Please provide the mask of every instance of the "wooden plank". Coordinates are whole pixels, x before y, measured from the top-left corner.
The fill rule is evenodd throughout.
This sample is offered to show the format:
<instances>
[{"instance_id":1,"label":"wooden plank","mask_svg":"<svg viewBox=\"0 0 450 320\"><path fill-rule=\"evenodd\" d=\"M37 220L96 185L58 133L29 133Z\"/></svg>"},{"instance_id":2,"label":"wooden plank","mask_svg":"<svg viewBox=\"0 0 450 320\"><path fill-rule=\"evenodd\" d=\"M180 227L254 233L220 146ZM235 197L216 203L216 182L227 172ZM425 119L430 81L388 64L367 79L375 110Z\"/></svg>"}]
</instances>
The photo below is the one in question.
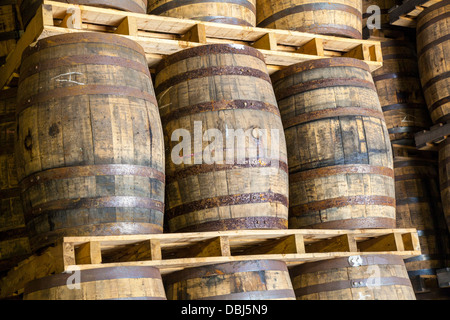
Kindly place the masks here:
<instances>
[{"instance_id":1,"label":"wooden plank","mask_svg":"<svg viewBox=\"0 0 450 320\"><path fill-rule=\"evenodd\" d=\"M183 248L174 254L171 258L183 258L206 257L210 257L231 256L230 246L228 237L221 236L197 243L185 248Z\"/></svg>"},{"instance_id":2,"label":"wooden plank","mask_svg":"<svg viewBox=\"0 0 450 320\"><path fill-rule=\"evenodd\" d=\"M69 8L68 8L66 12L66 15L60 25L60 27L68 28L73 29L82 29L81 11L79 7L73 6Z\"/></svg>"},{"instance_id":3,"label":"wooden plank","mask_svg":"<svg viewBox=\"0 0 450 320\"><path fill-rule=\"evenodd\" d=\"M357 252L358 250L356 242L353 236L346 234L340 236L312 243L306 246L306 253L325 252Z\"/></svg>"},{"instance_id":4,"label":"wooden plank","mask_svg":"<svg viewBox=\"0 0 450 320\"><path fill-rule=\"evenodd\" d=\"M362 60L370 60L370 54L369 47L363 44L358 45L358 46L344 54L343 56L346 57L354 58Z\"/></svg>"},{"instance_id":5,"label":"wooden plank","mask_svg":"<svg viewBox=\"0 0 450 320\"><path fill-rule=\"evenodd\" d=\"M75 256L76 264L98 264L102 263L101 245L100 242L96 241L91 241L84 244L83 244L77 248L75 248Z\"/></svg>"},{"instance_id":6,"label":"wooden plank","mask_svg":"<svg viewBox=\"0 0 450 320\"><path fill-rule=\"evenodd\" d=\"M274 33L267 33L259 39L252 44L253 47L259 49L272 50L276 51L278 48L277 41L276 37Z\"/></svg>"},{"instance_id":7,"label":"wooden plank","mask_svg":"<svg viewBox=\"0 0 450 320\"><path fill-rule=\"evenodd\" d=\"M315 38L305 44L298 49L297 49L296 53L309 54L311 55L324 56L324 51L323 40L321 39Z\"/></svg>"},{"instance_id":8,"label":"wooden plank","mask_svg":"<svg viewBox=\"0 0 450 320\"><path fill-rule=\"evenodd\" d=\"M115 32L117 34L119 34L131 36L137 36L138 34L138 29L136 19L133 17L126 17L120 24L117 28Z\"/></svg>"},{"instance_id":9,"label":"wooden plank","mask_svg":"<svg viewBox=\"0 0 450 320\"><path fill-rule=\"evenodd\" d=\"M305 253L305 246L304 242L303 235L295 235L286 236L279 239L275 239L268 241L263 242L259 245L251 247L238 254L240 255L277 254L288 254Z\"/></svg>"},{"instance_id":10,"label":"wooden plank","mask_svg":"<svg viewBox=\"0 0 450 320\"><path fill-rule=\"evenodd\" d=\"M409 1L404 1L402 5L399 5L393 8L389 13L389 19L391 24L393 25L412 28L416 28L416 19L419 14L424 10L424 8L428 7L441 1L442 0L407 0Z\"/></svg>"},{"instance_id":11,"label":"wooden plank","mask_svg":"<svg viewBox=\"0 0 450 320\"><path fill-rule=\"evenodd\" d=\"M415 134L415 143L418 149L423 150L432 150L437 149L436 145L443 141L450 136L450 123L440 123L435 125L428 130L424 130Z\"/></svg>"},{"instance_id":12,"label":"wooden plank","mask_svg":"<svg viewBox=\"0 0 450 320\"><path fill-rule=\"evenodd\" d=\"M108 252L104 254L104 262L107 263L111 261L118 262L132 261L153 260L161 260L162 256L160 240L156 239L151 239L138 242L130 245L120 246L112 252Z\"/></svg>"},{"instance_id":13,"label":"wooden plank","mask_svg":"<svg viewBox=\"0 0 450 320\"><path fill-rule=\"evenodd\" d=\"M183 35L181 36L181 40L185 41L201 43L201 44L205 44L207 43L206 36L206 29L204 24L199 23L195 25L194 25L190 30Z\"/></svg>"},{"instance_id":14,"label":"wooden plank","mask_svg":"<svg viewBox=\"0 0 450 320\"><path fill-rule=\"evenodd\" d=\"M404 251L403 240L401 234L397 233L392 233L379 237L360 242L357 244L359 249L362 252L366 252L370 251L370 252L393 251Z\"/></svg>"}]
</instances>

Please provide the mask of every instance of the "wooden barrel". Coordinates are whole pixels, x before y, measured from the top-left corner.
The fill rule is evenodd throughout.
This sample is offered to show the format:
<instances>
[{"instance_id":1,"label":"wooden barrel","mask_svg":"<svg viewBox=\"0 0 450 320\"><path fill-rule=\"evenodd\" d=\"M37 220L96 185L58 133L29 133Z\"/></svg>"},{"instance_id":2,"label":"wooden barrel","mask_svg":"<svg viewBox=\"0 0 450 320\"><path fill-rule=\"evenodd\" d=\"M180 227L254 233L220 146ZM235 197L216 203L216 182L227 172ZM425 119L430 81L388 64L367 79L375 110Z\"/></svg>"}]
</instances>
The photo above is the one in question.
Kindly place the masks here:
<instances>
[{"instance_id":1,"label":"wooden barrel","mask_svg":"<svg viewBox=\"0 0 450 320\"><path fill-rule=\"evenodd\" d=\"M405 140L414 140L414 134L422 130L429 129L432 124L423 95L418 71L417 62L416 50L409 42L396 40L381 41L383 60L383 67L372 72L374 82L376 86L381 105L390 137L391 143L402 144L408 141Z\"/></svg>"},{"instance_id":2,"label":"wooden barrel","mask_svg":"<svg viewBox=\"0 0 450 320\"><path fill-rule=\"evenodd\" d=\"M283 122L287 144L289 169L289 203L289 228L324 228L328 229L395 228L395 202L393 160L389 137L375 87L367 64L359 60L348 58L333 58L309 61L291 66L274 74L272 78Z\"/></svg>"},{"instance_id":3,"label":"wooden barrel","mask_svg":"<svg viewBox=\"0 0 450 320\"><path fill-rule=\"evenodd\" d=\"M256 49L239 45L207 45L181 51L168 58L158 66L155 84L165 137L167 181L167 199L165 216L171 232L228 230L237 229L287 229L288 207L288 182L286 145L280 116L272 86L263 57Z\"/></svg>"},{"instance_id":4,"label":"wooden barrel","mask_svg":"<svg viewBox=\"0 0 450 320\"><path fill-rule=\"evenodd\" d=\"M166 275L163 279L166 289L167 300L295 300L295 296L286 263L281 261L267 260L255 260L251 261L233 262L186 269Z\"/></svg>"},{"instance_id":5,"label":"wooden barrel","mask_svg":"<svg viewBox=\"0 0 450 320\"><path fill-rule=\"evenodd\" d=\"M449 55L450 47L450 3L447 1L442 1L425 9L417 18L417 41L418 61L422 87L431 117L432 121L435 123L445 122L450 120L450 59Z\"/></svg>"},{"instance_id":6,"label":"wooden barrel","mask_svg":"<svg viewBox=\"0 0 450 320\"><path fill-rule=\"evenodd\" d=\"M439 157L439 176L441 196L445 217L448 229L450 232L450 138L448 138L440 144Z\"/></svg>"},{"instance_id":7,"label":"wooden barrel","mask_svg":"<svg viewBox=\"0 0 450 320\"><path fill-rule=\"evenodd\" d=\"M11 4L5 5L0 5L0 65L4 64L6 60L6 56L16 47L16 44L21 35L23 31L23 28L20 23L19 17L19 13L17 12L16 5L11 3L15 2L8 2Z\"/></svg>"},{"instance_id":8,"label":"wooden barrel","mask_svg":"<svg viewBox=\"0 0 450 320\"><path fill-rule=\"evenodd\" d=\"M71 272L53 275L35 280L26 284L24 291L24 300L166 300L164 287L159 269L152 267L146 267L127 266L123 267L107 267L103 268L78 271L80 273Z\"/></svg>"},{"instance_id":9,"label":"wooden barrel","mask_svg":"<svg viewBox=\"0 0 450 320\"><path fill-rule=\"evenodd\" d=\"M256 24L256 0L198 0L194 1L172 0L150 0L148 7L148 14L165 16L183 19L188 19L211 22L222 23L254 27Z\"/></svg>"},{"instance_id":10,"label":"wooden barrel","mask_svg":"<svg viewBox=\"0 0 450 320\"><path fill-rule=\"evenodd\" d=\"M14 141L16 129L15 113L16 105L17 89L0 90L0 196L0 271L7 270L31 254L30 246L25 225L24 215L20 198L20 190L18 185L14 154Z\"/></svg>"},{"instance_id":11,"label":"wooden barrel","mask_svg":"<svg viewBox=\"0 0 450 320\"><path fill-rule=\"evenodd\" d=\"M418 233L422 254L405 260L405 264L416 292L423 292L426 288L421 287L421 277L436 276L436 270L446 267L450 259L450 238L446 225L441 202L437 164L437 156L436 152L419 151L412 148L400 148L395 150L394 162L397 217L397 228L416 228Z\"/></svg>"},{"instance_id":12,"label":"wooden barrel","mask_svg":"<svg viewBox=\"0 0 450 320\"><path fill-rule=\"evenodd\" d=\"M290 0L286 1L270 0L259 0L257 8L257 26L262 27L276 29L281 29L345 37L360 39L362 38L362 4L361 0L334 0L330 1L316 0Z\"/></svg>"},{"instance_id":13,"label":"wooden barrel","mask_svg":"<svg viewBox=\"0 0 450 320\"><path fill-rule=\"evenodd\" d=\"M294 290L298 300L415 300L415 295L403 261L400 256L390 255L366 255L362 256L352 256L348 258L341 258L326 260L310 263L306 263L291 269L290 273Z\"/></svg>"},{"instance_id":14,"label":"wooden barrel","mask_svg":"<svg viewBox=\"0 0 450 320\"><path fill-rule=\"evenodd\" d=\"M146 59L143 50L137 43L120 36L97 33L76 33L46 38L24 52L20 75L18 109L18 134L16 146L17 164L25 214L32 244L35 248L46 245L63 236L139 234L162 233L164 205L164 156L162 127Z\"/></svg>"}]
</instances>

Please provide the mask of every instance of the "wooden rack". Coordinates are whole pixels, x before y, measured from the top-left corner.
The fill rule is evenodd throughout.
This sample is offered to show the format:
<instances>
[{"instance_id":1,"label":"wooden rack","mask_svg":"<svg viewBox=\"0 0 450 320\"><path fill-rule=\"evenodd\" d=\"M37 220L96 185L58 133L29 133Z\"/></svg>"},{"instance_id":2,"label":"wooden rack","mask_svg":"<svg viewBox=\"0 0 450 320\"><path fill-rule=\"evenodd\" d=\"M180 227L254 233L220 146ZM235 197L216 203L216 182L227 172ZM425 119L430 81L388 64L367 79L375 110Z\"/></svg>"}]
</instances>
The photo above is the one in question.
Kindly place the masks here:
<instances>
[{"instance_id":1,"label":"wooden rack","mask_svg":"<svg viewBox=\"0 0 450 320\"><path fill-rule=\"evenodd\" d=\"M416 145L419 150L431 150L438 151L438 144L440 143L450 136L450 123L440 123L431 127L430 130L424 130L415 134L415 141Z\"/></svg>"},{"instance_id":2,"label":"wooden rack","mask_svg":"<svg viewBox=\"0 0 450 320\"><path fill-rule=\"evenodd\" d=\"M269 72L272 73L284 67L300 62L327 57L345 56L364 60L373 71L382 66L381 42L369 40L352 39L283 30L239 26L217 23L172 18L159 16L126 12L115 10L79 5L75 5L45 0L28 26L23 36L19 41L15 50L7 57L6 64L0 68L0 88L11 86L17 77L23 51L31 44L40 39L59 34L90 31L116 33L136 41L144 48L150 69L156 66L163 57L184 49L205 44L218 43L229 43L249 45L259 49L265 57Z\"/></svg>"},{"instance_id":3,"label":"wooden rack","mask_svg":"<svg viewBox=\"0 0 450 320\"><path fill-rule=\"evenodd\" d=\"M407 0L402 5L392 8L389 14L390 23L393 25L398 26L412 28L416 28L416 20L419 14L428 7L442 1L443 0Z\"/></svg>"},{"instance_id":4,"label":"wooden rack","mask_svg":"<svg viewBox=\"0 0 450 320\"><path fill-rule=\"evenodd\" d=\"M34 255L23 261L0 280L0 298L4 298L20 292L27 282L55 273L68 272L76 266L78 270L94 269L121 266L150 266L159 268L162 275L187 268L227 262L264 259L285 261L289 267L308 262L358 255L381 254L398 255L405 259L422 254L416 229L329 230L301 229L289 229L287 230L248 230L190 233L158 234L148 235L80 237L67 237L52 247L48 248L39 255Z\"/></svg>"}]
</instances>

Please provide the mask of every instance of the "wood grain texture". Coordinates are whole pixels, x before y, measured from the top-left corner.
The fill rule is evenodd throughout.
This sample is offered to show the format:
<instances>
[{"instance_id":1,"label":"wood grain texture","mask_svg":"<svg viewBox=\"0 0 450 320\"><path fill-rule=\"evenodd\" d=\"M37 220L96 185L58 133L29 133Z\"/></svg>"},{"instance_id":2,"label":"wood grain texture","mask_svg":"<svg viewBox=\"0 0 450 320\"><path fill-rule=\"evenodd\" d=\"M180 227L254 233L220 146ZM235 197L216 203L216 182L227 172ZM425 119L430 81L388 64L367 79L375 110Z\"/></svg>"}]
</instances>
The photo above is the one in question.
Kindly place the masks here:
<instances>
[{"instance_id":1,"label":"wood grain texture","mask_svg":"<svg viewBox=\"0 0 450 320\"><path fill-rule=\"evenodd\" d=\"M234 25L251 26L256 26L256 0L198 0L194 1L190 0L150 0L148 7L148 14L155 15L159 15L177 18L230 24Z\"/></svg>"},{"instance_id":2,"label":"wood grain texture","mask_svg":"<svg viewBox=\"0 0 450 320\"><path fill-rule=\"evenodd\" d=\"M290 193L289 228L389 228L395 226L395 199L392 151L385 122L374 84L366 65L350 58L335 58L318 60L292 66L273 75L274 87L285 129L288 153Z\"/></svg>"},{"instance_id":3,"label":"wood grain texture","mask_svg":"<svg viewBox=\"0 0 450 320\"><path fill-rule=\"evenodd\" d=\"M16 129L15 113L17 89L8 89L0 92L0 271L8 269L31 254L30 245L25 226L24 214L20 197L20 190L18 184L15 161L14 148L14 140Z\"/></svg>"},{"instance_id":4,"label":"wood grain texture","mask_svg":"<svg viewBox=\"0 0 450 320\"><path fill-rule=\"evenodd\" d=\"M414 139L414 134L422 130L428 129L432 124L423 95L418 71L416 50L409 42L398 40L387 40L382 40L383 67L373 72L372 74L377 90L390 138L393 143L401 143L401 141L406 139L410 140Z\"/></svg>"},{"instance_id":5,"label":"wood grain texture","mask_svg":"<svg viewBox=\"0 0 450 320\"><path fill-rule=\"evenodd\" d=\"M402 228L416 228L418 232L422 255L405 260L405 264L409 274L414 284L418 277L436 274L436 270L445 267L450 260L449 236L442 208L439 185L438 169L436 164L437 158L437 154L433 153L434 162L429 160L426 152L415 151L416 154L410 154L408 157L394 158L397 216L397 227Z\"/></svg>"},{"instance_id":6,"label":"wood grain texture","mask_svg":"<svg viewBox=\"0 0 450 320\"><path fill-rule=\"evenodd\" d=\"M448 228L450 232L450 138L447 138L444 142L440 144L439 157L439 175L440 187L442 203L447 224Z\"/></svg>"},{"instance_id":7,"label":"wood grain texture","mask_svg":"<svg viewBox=\"0 0 450 320\"><path fill-rule=\"evenodd\" d=\"M81 271L79 275L79 288L71 288L68 286L76 284L75 280L76 274L71 272L53 275L32 281L26 285L24 295L24 300L166 300L163 283L158 269L151 267L116 267L109 268L86 270Z\"/></svg>"},{"instance_id":8,"label":"wood grain texture","mask_svg":"<svg viewBox=\"0 0 450 320\"><path fill-rule=\"evenodd\" d=\"M428 108L432 121L436 124L440 122L447 122L450 118L450 49L450 4L446 1L442 1L424 10L417 18L417 42L418 60L421 82Z\"/></svg>"},{"instance_id":9,"label":"wood grain texture","mask_svg":"<svg viewBox=\"0 0 450 320\"><path fill-rule=\"evenodd\" d=\"M150 76L142 49L135 43L119 36L96 33L81 33L46 38L24 52L19 89L17 154L18 172L27 224L34 248L46 245L63 236L156 233L162 232L164 205L164 157L162 128Z\"/></svg>"},{"instance_id":10,"label":"wood grain texture","mask_svg":"<svg viewBox=\"0 0 450 320\"><path fill-rule=\"evenodd\" d=\"M287 268L285 262L264 260L249 261L226 263L194 268L190 268L164 276L164 281L168 300L294 300L295 297Z\"/></svg>"},{"instance_id":11,"label":"wood grain texture","mask_svg":"<svg viewBox=\"0 0 450 320\"><path fill-rule=\"evenodd\" d=\"M282 125L274 93L263 58L258 51L250 47L226 45L211 45L186 50L172 56L163 61L157 71L155 85L165 134L167 185L166 219L170 232L179 232L248 229L287 229L287 210L288 184L286 147ZM188 144L192 149L179 151L175 155L184 161L176 165L172 156L173 149L181 143L181 139L189 139ZM216 129L220 134L223 144L209 151L208 147L215 138L207 137L207 131ZM185 130L190 137L171 137L179 130ZM194 145L199 138L200 151ZM259 136L260 130L266 130L267 134ZM273 146L278 148L278 152L272 153ZM278 138L271 130L277 131ZM240 129L244 134L238 135Z\"/></svg>"},{"instance_id":12,"label":"wood grain texture","mask_svg":"<svg viewBox=\"0 0 450 320\"><path fill-rule=\"evenodd\" d=\"M257 11L257 26L276 29L281 29L345 37L362 39L362 2L359 0L335 0L331 1L315 0L262 0L258 2Z\"/></svg>"},{"instance_id":13,"label":"wood grain texture","mask_svg":"<svg viewBox=\"0 0 450 320\"><path fill-rule=\"evenodd\" d=\"M401 258L382 255L368 256L361 257L361 265L354 266L351 258L342 258L311 263L306 263L298 267L294 267L290 271L292 282L298 300L416 300L413 289L403 262Z\"/></svg>"}]
</instances>

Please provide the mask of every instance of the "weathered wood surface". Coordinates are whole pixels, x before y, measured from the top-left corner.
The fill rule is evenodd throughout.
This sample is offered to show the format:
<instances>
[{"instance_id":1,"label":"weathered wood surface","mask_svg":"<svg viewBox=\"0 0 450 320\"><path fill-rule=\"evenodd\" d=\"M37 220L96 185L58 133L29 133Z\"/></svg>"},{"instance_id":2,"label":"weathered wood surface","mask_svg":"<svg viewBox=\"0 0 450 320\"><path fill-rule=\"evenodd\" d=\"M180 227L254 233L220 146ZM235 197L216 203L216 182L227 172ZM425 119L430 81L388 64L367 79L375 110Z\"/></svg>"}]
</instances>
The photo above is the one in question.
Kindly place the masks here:
<instances>
[{"instance_id":1,"label":"weathered wood surface","mask_svg":"<svg viewBox=\"0 0 450 320\"><path fill-rule=\"evenodd\" d=\"M294 65L276 73L272 77L285 131L288 154L290 190L289 228L346 228L387 228L395 226L395 203L394 180L392 152L386 125L376 90L368 66L355 59L340 58L318 60Z\"/></svg>"},{"instance_id":2,"label":"weathered wood surface","mask_svg":"<svg viewBox=\"0 0 450 320\"><path fill-rule=\"evenodd\" d=\"M167 298L169 300L295 300L295 296L286 263L274 260L254 260L256 261L234 262L187 269L164 276Z\"/></svg>"},{"instance_id":3,"label":"weathered wood surface","mask_svg":"<svg viewBox=\"0 0 450 320\"><path fill-rule=\"evenodd\" d=\"M416 50L413 45L408 42L399 40L387 40L381 41L381 45L383 54L383 67L377 70L372 73L373 79L375 83L389 134L392 143L403 143L409 140L413 140L415 133L430 127L432 123L428 112L427 107L422 91L418 69L417 62Z\"/></svg>"},{"instance_id":4,"label":"weathered wood surface","mask_svg":"<svg viewBox=\"0 0 450 320\"><path fill-rule=\"evenodd\" d=\"M337 36L362 39L362 0L335 0L331 1L309 0L260 0L257 7L257 26L271 28L314 33Z\"/></svg>"},{"instance_id":5,"label":"weathered wood surface","mask_svg":"<svg viewBox=\"0 0 450 320\"><path fill-rule=\"evenodd\" d=\"M16 147L17 165L24 209L33 249L50 244L60 237L70 235L104 235L154 233L162 232L164 205L164 157L162 128L150 76L142 48L132 41L117 36L97 33L79 33L48 38L39 42L24 53L18 92L18 134Z\"/></svg>"},{"instance_id":6,"label":"weathered wood surface","mask_svg":"<svg viewBox=\"0 0 450 320\"><path fill-rule=\"evenodd\" d=\"M166 300L166 296L160 272L157 268L149 267L115 267L111 268L106 268L89 270L85 270L79 273L79 278L77 278L76 271L53 275L32 281L25 286L24 295L24 300Z\"/></svg>"},{"instance_id":7,"label":"weathered wood surface","mask_svg":"<svg viewBox=\"0 0 450 320\"><path fill-rule=\"evenodd\" d=\"M0 91L0 271L7 270L32 253L31 252L30 246L25 225L24 214L20 197L20 191L18 183L16 169L14 153L14 146L16 127L15 111L16 107L17 89L8 89L10 90Z\"/></svg>"},{"instance_id":8,"label":"weathered wood surface","mask_svg":"<svg viewBox=\"0 0 450 320\"><path fill-rule=\"evenodd\" d=\"M439 157L439 177L442 203L447 224L448 228L450 232L450 138L447 138L444 142L440 144Z\"/></svg>"},{"instance_id":9,"label":"weathered wood surface","mask_svg":"<svg viewBox=\"0 0 450 320\"><path fill-rule=\"evenodd\" d=\"M165 16L183 19L191 19L195 20L221 23L253 27L256 25L256 0L237 0L209 1L205 0L195 1L167 0L149 0L148 10L148 14Z\"/></svg>"},{"instance_id":10,"label":"weathered wood surface","mask_svg":"<svg viewBox=\"0 0 450 320\"><path fill-rule=\"evenodd\" d=\"M0 4L0 66L6 61L6 57L16 46L16 44L23 32L23 28L17 8L15 1L11 1L6 5Z\"/></svg>"},{"instance_id":11,"label":"weathered wood surface","mask_svg":"<svg viewBox=\"0 0 450 320\"><path fill-rule=\"evenodd\" d=\"M427 8L443 0L406 0L399 4L389 12L389 19L391 24L395 26L405 27L410 28L415 28L417 23L417 19L420 14Z\"/></svg>"},{"instance_id":12,"label":"weathered wood surface","mask_svg":"<svg viewBox=\"0 0 450 320\"><path fill-rule=\"evenodd\" d=\"M436 270L445 267L450 261L450 239L443 212L440 194L437 161L437 156L436 152L414 151L412 149L406 152L408 157L394 158L395 182L396 187L397 227L402 228L417 228L422 254L405 260L405 264L409 275L413 282L413 286L417 283L416 279L425 276L436 275ZM415 285L416 292L424 291L428 288L419 288Z\"/></svg>"},{"instance_id":13,"label":"weathered wood surface","mask_svg":"<svg viewBox=\"0 0 450 320\"><path fill-rule=\"evenodd\" d=\"M450 120L450 3L447 1L442 1L428 8L421 13L417 20L417 41L418 61L421 83L432 121L436 124Z\"/></svg>"},{"instance_id":14,"label":"weathered wood surface","mask_svg":"<svg viewBox=\"0 0 450 320\"><path fill-rule=\"evenodd\" d=\"M293 286L298 300L416 300L414 292L404 264L401 258L397 257L380 255L374 255L372 256L355 256L348 258L342 258L305 264L291 269L290 272Z\"/></svg>"},{"instance_id":15,"label":"weathered wood surface","mask_svg":"<svg viewBox=\"0 0 450 320\"><path fill-rule=\"evenodd\" d=\"M281 119L272 86L262 54L252 47L227 45L203 46L183 51L163 60L157 70L155 85L165 137L167 181L167 200L165 213L170 232L208 231L242 229L287 229L288 203L288 180L286 147ZM187 143L188 148L180 150L180 146Z\"/></svg>"},{"instance_id":16,"label":"weathered wood surface","mask_svg":"<svg viewBox=\"0 0 450 320\"><path fill-rule=\"evenodd\" d=\"M447 139L450 135L450 122L447 123L439 123L433 126L428 130L424 130L416 133L414 136L415 143L418 149L423 150L430 150L439 151L439 144Z\"/></svg>"}]
</instances>

